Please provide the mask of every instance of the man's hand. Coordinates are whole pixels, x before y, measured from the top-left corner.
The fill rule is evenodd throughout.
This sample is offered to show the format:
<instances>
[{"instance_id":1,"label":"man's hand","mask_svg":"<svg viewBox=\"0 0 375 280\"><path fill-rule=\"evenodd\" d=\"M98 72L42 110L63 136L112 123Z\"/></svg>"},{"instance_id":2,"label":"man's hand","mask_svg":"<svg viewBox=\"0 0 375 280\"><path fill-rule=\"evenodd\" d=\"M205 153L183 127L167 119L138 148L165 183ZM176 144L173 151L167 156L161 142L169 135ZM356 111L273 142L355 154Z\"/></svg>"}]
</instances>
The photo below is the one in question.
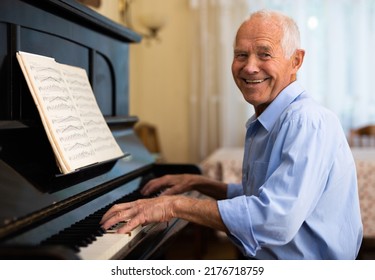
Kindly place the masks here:
<instances>
[{"instance_id":1,"label":"man's hand","mask_svg":"<svg viewBox=\"0 0 375 280\"><path fill-rule=\"evenodd\" d=\"M142 188L141 193L147 196L161 191L161 195L168 195L181 194L193 190L195 190L212 197L216 199L222 199L226 198L227 184L213 180L204 176L200 175L192 174L178 174L176 175L167 175L151 180Z\"/></svg>"},{"instance_id":2,"label":"man's hand","mask_svg":"<svg viewBox=\"0 0 375 280\"><path fill-rule=\"evenodd\" d=\"M192 190L202 179L200 175L186 174L179 174L177 175L166 175L159 178L153 179L151 180L142 188L141 193L146 196L161 191L163 195L180 194Z\"/></svg>"},{"instance_id":3,"label":"man's hand","mask_svg":"<svg viewBox=\"0 0 375 280\"><path fill-rule=\"evenodd\" d=\"M216 200L210 199L200 199L182 195L175 195L171 196L167 195L163 195L155 198L147 199L141 199L136 201L114 205L104 215L100 223L105 230L120 222L128 222L116 231L119 233L128 233L140 225L146 225L155 222L163 222L171 220L173 218L180 218L195 223L223 231L227 231L227 230L221 219Z\"/></svg>"},{"instance_id":4,"label":"man's hand","mask_svg":"<svg viewBox=\"0 0 375 280\"><path fill-rule=\"evenodd\" d=\"M142 199L127 203L117 204L110 208L104 215L100 223L105 230L120 222L127 222L124 226L118 229L118 233L125 233L129 232L140 225L146 225L153 222L161 222L168 221L174 217L173 208L173 201L177 197L165 196L148 199Z\"/></svg>"}]
</instances>

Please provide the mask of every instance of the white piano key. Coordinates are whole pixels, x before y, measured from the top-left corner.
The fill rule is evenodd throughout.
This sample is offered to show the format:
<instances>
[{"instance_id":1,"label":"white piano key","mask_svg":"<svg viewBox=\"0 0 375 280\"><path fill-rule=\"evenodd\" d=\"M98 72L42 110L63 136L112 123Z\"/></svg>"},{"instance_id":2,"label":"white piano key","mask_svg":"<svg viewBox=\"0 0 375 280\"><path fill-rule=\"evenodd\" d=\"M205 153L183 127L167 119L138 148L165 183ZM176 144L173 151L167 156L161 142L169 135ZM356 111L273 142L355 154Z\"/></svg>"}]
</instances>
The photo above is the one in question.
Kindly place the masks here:
<instances>
[{"instance_id":1,"label":"white piano key","mask_svg":"<svg viewBox=\"0 0 375 280\"><path fill-rule=\"evenodd\" d=\"M116 259L119 254L125 250L128 243L132 240L139 234L143 231L146 231L151 225L145 227L139 226L133 230L129 233L123 234L116 233L114 229L109 230L101 236L97 237L97 238L93 243L86 247L82 247L78 255L81 259L88 260L101 260Z\"/></svg>"}]
</instances>

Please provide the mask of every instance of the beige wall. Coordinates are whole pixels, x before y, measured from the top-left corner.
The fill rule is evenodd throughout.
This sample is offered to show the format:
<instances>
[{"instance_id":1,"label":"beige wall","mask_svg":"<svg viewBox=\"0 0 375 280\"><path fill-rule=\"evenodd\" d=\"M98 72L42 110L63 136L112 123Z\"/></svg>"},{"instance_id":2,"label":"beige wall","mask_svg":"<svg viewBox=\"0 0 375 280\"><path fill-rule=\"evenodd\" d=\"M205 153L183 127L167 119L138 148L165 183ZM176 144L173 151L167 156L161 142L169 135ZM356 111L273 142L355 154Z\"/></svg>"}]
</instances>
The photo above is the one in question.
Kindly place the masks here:
<instances>
[{"instance_id":1,"label":"beige wall","mask_svg":"<svg viewBox=\"0 0 375 280\"><path fill-rule=\"evenodd\" d=\"M189 162L189 109L190 68L192 40L191 20L192 16L189 6L189 0L135 0L132 9L133 21L137 30L141 30L138 20L140 14L147 14L151 12L165 15L167 23L160 33L161 42L148 42L144 39L141 43L130 46L130 113L139 117L139 119L156 125L159 131L161 146L164 156L168 162ZM121 22L118 10L117 0L102 0L102 5L99 11L117 22Z\"/></svg>"}]
</instances>

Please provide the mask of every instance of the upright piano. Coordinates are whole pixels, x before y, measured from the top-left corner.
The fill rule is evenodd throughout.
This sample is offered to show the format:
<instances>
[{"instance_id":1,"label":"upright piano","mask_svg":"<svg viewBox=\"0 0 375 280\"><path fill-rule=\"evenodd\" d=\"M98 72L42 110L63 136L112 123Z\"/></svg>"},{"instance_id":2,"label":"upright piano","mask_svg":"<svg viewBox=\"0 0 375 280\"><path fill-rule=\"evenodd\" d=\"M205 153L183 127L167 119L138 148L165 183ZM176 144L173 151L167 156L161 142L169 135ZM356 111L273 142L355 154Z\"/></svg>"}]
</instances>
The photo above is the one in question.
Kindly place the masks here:
<instances>
[{"instance_id":1,"label":"upright piano","mask_svg":"<svg viewBox=\"0 0 375 280\"><path fill-rule=\"evenodd\" d=\"M102 214L114 204L141 198L140 189L147 180L169 173L200 173L198 166L186 164L157 164L135 133L134 126L138 121L137 116L129 116L129 60L129 44L140 42L141 38L138 34L110 20L73 0L0 0L0 211L0 259L142 259L159 258L178 232L186 226L187 222L177 219L164 223L157 223L138 228L129 234L118 234L102 230L99 224ZM97 164L63 175L59 170L36 107L16 58L17 50L56 58L57 62L76 66L86 69L99 106L117 142L127 156L116 160Z\"/></svg>"}]
</instances>

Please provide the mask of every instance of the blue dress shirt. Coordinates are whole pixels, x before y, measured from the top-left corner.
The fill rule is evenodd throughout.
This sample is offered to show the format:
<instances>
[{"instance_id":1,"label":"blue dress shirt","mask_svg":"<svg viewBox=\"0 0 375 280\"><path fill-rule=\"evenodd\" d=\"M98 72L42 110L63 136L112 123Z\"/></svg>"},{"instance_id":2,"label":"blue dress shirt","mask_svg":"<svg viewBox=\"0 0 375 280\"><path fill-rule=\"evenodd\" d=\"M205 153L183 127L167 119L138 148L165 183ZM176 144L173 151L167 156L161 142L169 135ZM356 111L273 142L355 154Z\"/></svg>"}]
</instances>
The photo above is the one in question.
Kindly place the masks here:
<instances>
[{"instance_id":1,"label":"blue dress shirt","mask_svg":"<svg viewBox=\"0 0 375 280\"><path fill-rule=\"evenodd\" d=\"M230 232L230 236L246 256L259 259L356 259L362 238L362 226L360 212L355 164L344 133L339 121L335 115L315 102L304 90L297 81L284 89L259 117L253 116L248 120L243 165L242 185L229 184L228 188L227 199L218 201L219 210L224 223Z\"/></svg>"}]
</instances>

